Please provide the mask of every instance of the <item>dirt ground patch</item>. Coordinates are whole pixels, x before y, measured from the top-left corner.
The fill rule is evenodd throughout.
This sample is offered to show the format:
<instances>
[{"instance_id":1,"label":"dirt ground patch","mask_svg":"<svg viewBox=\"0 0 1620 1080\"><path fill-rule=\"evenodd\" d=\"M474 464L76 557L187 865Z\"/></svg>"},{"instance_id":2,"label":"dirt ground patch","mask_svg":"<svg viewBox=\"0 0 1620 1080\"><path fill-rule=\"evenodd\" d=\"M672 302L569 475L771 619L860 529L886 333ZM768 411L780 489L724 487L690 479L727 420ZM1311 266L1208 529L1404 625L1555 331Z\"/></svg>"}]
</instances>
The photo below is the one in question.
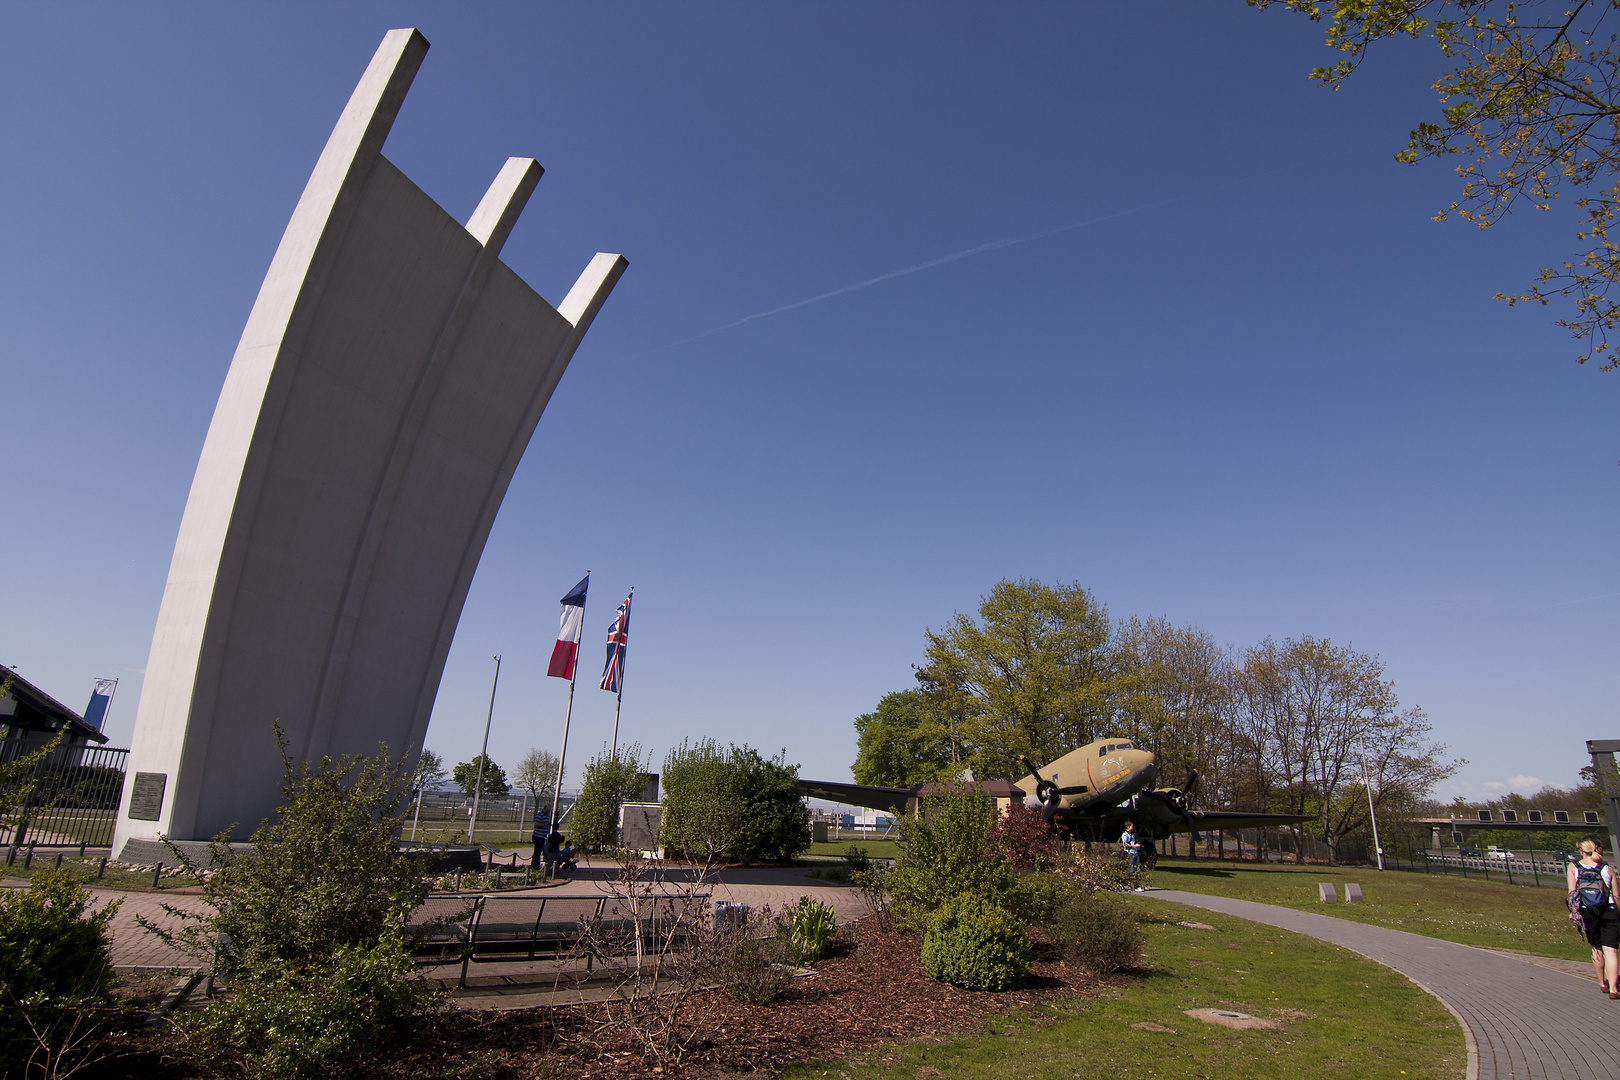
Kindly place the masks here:
<instances>
[{"instance_id":1,"label":"dirt ground patch","mask_svg":"<svg viewBox=\"0 0 1620 1080\"><path fill-rule=\"evenodd\" d=\"M933 981L923 973L920 960L921 934L901 934L869 919L856 923L837 954L815 965L816 975L798 979L784 997L770 1006L745 1005L716 990L692 995L682 1022L690 1043L676 1069L663 1070L601 1004L458 1014L447 1018L435 1039L366 1068L366 1076L398 1080L426 1078L599 1077L629 1078L663 1076L717 1077L774 1072L791 1063L823 1059L867 1060L883 1044L921 1037L938 1038L975 1032L991 1019L1018 1007L1039 1005L1095 991L1106 983L1064 963L1050 944L1037 940L1030 985L1018 991L974 993ZM98 1080L172 1080L213 1075L190 1062L181 1037L168 1034L124 1037L114 1047L119 1057L93 1070Z\"/></svg>"}]
</instances>

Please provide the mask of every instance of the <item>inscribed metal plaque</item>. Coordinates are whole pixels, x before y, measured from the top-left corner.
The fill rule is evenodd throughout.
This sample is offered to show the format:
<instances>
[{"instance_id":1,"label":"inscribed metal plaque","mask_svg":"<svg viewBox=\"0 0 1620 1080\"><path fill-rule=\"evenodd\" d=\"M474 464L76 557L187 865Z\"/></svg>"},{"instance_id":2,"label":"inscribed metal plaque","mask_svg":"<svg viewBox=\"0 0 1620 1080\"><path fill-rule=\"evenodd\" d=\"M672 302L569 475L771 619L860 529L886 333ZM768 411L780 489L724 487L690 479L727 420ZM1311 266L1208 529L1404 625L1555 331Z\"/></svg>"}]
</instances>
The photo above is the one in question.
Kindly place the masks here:
<instances>
[{"instance_id":1,"label":"inscribed metal plaque","mask_svg":"<svg viewBox=\"0 0 1620 1080\"><path fill-rule=\"evenodd\" d=\"M161 807L167 779L166 773L138 772L134 776L129 813L131 819L155 821L159 820Z\"/></svg>"}]
</instances>

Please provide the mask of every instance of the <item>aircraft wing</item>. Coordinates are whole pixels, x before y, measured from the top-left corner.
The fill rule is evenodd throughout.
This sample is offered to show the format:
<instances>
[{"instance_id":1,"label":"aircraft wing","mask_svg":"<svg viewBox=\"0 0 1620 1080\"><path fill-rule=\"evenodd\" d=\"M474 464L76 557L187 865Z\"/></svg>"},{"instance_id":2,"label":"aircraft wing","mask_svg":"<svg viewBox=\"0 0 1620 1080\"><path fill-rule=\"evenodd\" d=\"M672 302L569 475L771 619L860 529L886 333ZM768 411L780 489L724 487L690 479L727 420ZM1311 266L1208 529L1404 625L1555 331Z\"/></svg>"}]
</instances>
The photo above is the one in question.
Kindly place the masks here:
<instances>
[{"instance_id":1,"label":"aircraft wing","mask_svg":"<svg viewBox=\"0 0 1620 1080\"><path fill-rule=\"evenodd\" d=\"M1139 826L1146 825L1149 836L1158 837L1187 832L1186 824L1180 817L1156 802L1143 805L1110 807L1081 814L1079 819L1093 823L1092 827L1101 838L1112 839L1118 835L1126 819L1134 819ZM1193 810L1192 816L1201 833L1228 829L1280 827L1314 820L1306 815L1276 814Z\"/></svg>"},{"instance_id":2,"label":"aircraft wing","mask_svg":"<svg viewBox=\"0 0 1620 1080\"><path fill-rule=\"evenodd\" d=\"M1315 819L1309 815L1202 811L1194 810L1192 815L1201 831L1216 831L1228 829L1255 828L1267 828L1299 824Z\"/></svg>"},{"instance_id":3,"label":"aircraft wing","mask_svg":"<svg viewBox=\"0 0 1620 1080\"><path fill-rule=\"evenodd\" d=\"M907 809L909 800L914 797L914 789L907 789L798 779L797 784L801 795L857 806L903 814Z\"/></svg>"}]
</instances>

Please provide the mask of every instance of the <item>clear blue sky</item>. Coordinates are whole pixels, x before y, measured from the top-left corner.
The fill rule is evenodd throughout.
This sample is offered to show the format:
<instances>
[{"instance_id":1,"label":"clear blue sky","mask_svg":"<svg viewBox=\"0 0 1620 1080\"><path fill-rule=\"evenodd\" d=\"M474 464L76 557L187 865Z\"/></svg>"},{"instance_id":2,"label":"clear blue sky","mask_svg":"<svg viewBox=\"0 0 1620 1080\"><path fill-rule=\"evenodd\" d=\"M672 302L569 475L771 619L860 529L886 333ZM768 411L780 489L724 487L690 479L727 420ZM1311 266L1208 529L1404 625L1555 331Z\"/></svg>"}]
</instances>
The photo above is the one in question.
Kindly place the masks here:
<instances>
[{"instance_id":1,"label":"clear blue sky","mask_svg":"<svg viewBox=\"0 0 1620 1080\"><path fill-rule=\"evenodd\" d=\"M1235 645L1308 633L1381 655L1404 703L1422 705L1453 752L1473 762L1442 794L1574 782L1586 738L1620 736L1616 707L1618 375L1580 367L1551 312L1493 302L1572 249L1570 210L1523 215L1487 232L1429 220L1459 186L1445 166L1392 163L1409 127L1432 114L1432 49L1393 45L1336 95L1305 80L1324 55L1318 24L1228 1L1154 4L9 5L0 9L0 306L5 512L0 660L80 708L96 675L122 678L109 732L126 744L179 517L226 366L284 225L345 100L386 29L415 24L434 43L384 153L463 220L508 155L535 155L548 170L502 257L554 303L594 251L624 252L631 264L546 411L489 541L446 670L427 743L455 762L477 752L495 651L506 655L490 753L501 764L559 739L567 684L543 677L562 592L594 568L571 762L608 739L613 699L593 686L612 609L636 585L622 732L654 752L699 735L785 751L809 776L842 779L854 757L853 717L910 682L924 636L1007 576L1083 582L1115 614L1165 615ZM1068 227L785 310L789 305L980 246Z\"/></svg>"}]
</instances>

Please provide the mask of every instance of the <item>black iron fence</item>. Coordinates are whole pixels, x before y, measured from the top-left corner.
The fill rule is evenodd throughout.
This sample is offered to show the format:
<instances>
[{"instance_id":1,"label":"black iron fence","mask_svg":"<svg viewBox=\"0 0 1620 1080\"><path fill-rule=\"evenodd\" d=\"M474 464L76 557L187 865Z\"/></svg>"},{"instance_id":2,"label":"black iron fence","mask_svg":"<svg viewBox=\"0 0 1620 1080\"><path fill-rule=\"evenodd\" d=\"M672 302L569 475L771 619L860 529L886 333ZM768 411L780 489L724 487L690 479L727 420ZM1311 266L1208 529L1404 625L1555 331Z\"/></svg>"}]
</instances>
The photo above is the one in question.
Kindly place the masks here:
<instances>
[{"instance_id":1,"label":"black iron fence","mask_svg":"<svg viewBox=\"0 0 1620 1080\"><path fill-rule=\"evenodd\" d=\"M0 822L0 846L110 846L124 780L128 749L100 747L70 747L35 765L25 776L12 778L11 791L31 785L21 805ZM0 763L18 756L8 739L0 745Z\"/></svg>"}]
</instances>

